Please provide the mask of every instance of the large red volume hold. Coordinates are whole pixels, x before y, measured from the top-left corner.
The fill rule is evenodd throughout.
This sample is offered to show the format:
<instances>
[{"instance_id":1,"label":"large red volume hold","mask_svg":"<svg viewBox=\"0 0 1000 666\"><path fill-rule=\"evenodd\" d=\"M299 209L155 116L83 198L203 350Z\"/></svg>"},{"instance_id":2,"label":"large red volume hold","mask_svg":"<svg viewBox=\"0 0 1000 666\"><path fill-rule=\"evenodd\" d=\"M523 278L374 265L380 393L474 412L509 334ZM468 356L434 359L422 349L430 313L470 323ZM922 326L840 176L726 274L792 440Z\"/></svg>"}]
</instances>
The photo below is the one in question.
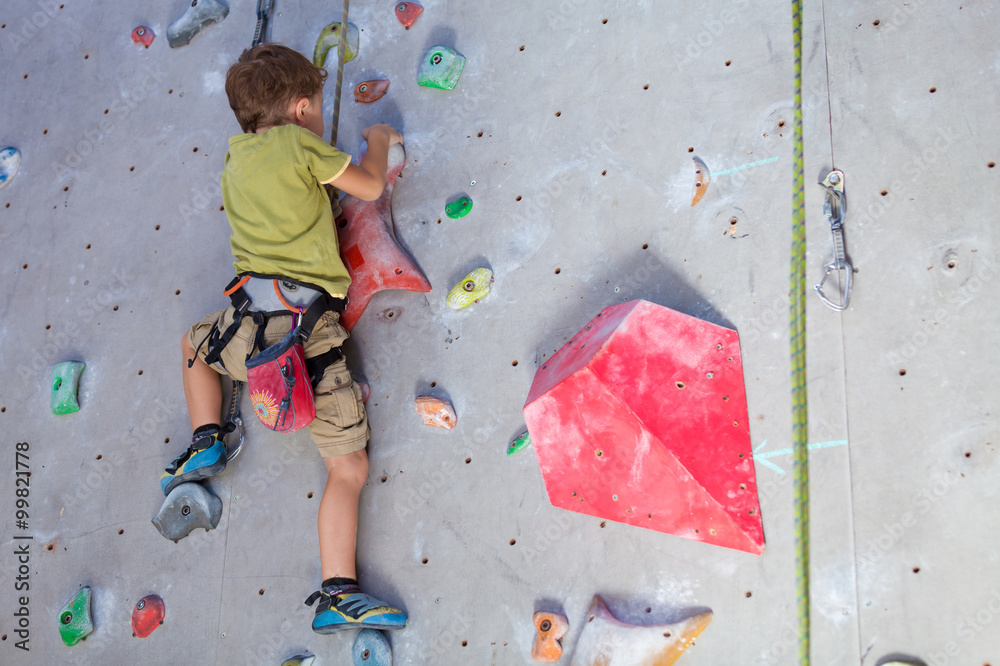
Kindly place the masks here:
<instances>
[{"instance_id":1,"label":"large red volume hold","mask_svg":"<svg viewBox=\"0 0 1000 666\"><path fill-rule=\"evenodd\" d=\"M748 413L738 334L732 331L646 301L633 301L606 308L538 369L523 411L551 503L557 507L756 554L762 553L764 542L748 423Z\"/></svg>"}]
</instances>

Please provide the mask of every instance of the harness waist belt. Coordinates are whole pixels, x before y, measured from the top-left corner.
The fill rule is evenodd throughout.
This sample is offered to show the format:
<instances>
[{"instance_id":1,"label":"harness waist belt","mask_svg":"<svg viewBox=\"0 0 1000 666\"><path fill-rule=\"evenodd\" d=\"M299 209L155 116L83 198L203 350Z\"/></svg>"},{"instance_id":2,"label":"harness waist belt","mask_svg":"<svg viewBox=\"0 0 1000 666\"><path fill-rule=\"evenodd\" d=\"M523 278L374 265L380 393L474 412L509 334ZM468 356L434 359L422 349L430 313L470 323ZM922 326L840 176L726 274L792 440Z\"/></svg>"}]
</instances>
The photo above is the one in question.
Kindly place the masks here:
<instances>
[{"instance_id":1,"label":"harness waist belt","mask_svg":"<svg viewBox=\"0 0 1000 666\"><path fill-rule=\"evenodd\" d=\"M273 312L289 310L289 306L295 309L307 310L324 292L288 281L251 276L241 287L252 302L249 311L253 312Z\"/></svg>"}]
</instances>

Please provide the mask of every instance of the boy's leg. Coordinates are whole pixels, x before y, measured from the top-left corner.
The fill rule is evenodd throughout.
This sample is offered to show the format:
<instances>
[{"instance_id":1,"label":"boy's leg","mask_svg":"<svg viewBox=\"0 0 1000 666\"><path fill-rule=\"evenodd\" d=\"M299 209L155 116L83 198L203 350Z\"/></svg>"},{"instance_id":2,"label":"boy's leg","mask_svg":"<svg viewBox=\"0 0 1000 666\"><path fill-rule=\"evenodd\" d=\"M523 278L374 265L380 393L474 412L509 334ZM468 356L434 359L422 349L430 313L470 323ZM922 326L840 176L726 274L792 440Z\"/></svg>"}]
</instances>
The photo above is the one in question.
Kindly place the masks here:
<instances>
[{"instance_id":1,"label":"boy's leg","mask_svg":"<svg viewBox=\"0 0 1000 666\"><path fill-rule=\"evenodd\" d=\"M359 497L368 475L368 461L366 451L362 449L351 453L323 458L329 475L319 509L318 524L322 573L324 580L320 590L309 597L305 603L320 602L313 623L313 630L323 634L358 628L397 629L404 628L408 619L402 612L360 591L356 574L356 549Z\"/></svg>"},{"instance_id":2,"label":"boy's leg","mask_svg":"<svg viewBox=\"0 0 1000 666\"><path fill-rule=\"evenodd\" d=\"M318 515L318 528L321 566L323 579L338 578L356 579L356 546L358 519L359 496L368 475L368 461L367 452L364 449L343 455L323 458L328 472L327 483L321 500Z\"/></svg>"},{"instance_id":3,"label":"boy's leg","mask_svg":"<svg viewBox=\"0 0 1000 666\"><path fill-rule=\"evenodd\" d=\"M165 495L182 483L198 481L220 473L226 468L227 456L225 445L220 436L219 422L222 406L221 376L197 356L189 340L190 333L186 333L182 340L181 348L183 357L182 374L186 400L193 431L192 444L166 468L160 479L161 488ZM195 359L189 368L189 359Z\"/></svg>"},{"instance_id":4,"label":"boy's leg","mask_svg":"<svg viewBox=\"0 0 1000 666\"><path fill-rule=\"evenodd\" d=\"M189 336L186 332L182 341L182 353L183 357L182 374L186 402L193 432L203 425L213 424L218 425L223 402L221 376L197 356L189 340ZM194 363L189 367L187 362L194 358Z\"/></svg>"}]
</instances>

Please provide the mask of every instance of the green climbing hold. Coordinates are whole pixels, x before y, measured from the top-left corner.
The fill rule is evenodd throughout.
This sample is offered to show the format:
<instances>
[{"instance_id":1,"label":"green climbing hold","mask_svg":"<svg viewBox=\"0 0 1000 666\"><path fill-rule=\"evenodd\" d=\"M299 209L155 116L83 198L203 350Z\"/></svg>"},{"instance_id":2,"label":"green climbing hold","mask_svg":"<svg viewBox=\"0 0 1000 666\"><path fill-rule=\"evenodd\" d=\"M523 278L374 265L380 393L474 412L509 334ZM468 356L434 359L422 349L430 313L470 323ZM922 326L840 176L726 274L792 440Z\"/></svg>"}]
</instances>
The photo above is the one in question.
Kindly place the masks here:
<instances>
[{"instance_id":1,"label":"green climbing hold","mask_svg":"<svg viewBox=\"0 0 1000 666\"><path fill-rule=\"evenodd\" d=\"M530 436L528 431L526 431L514 439L509 445L507 451L508 456L518 452L531 444Z\"/></svg>"},{"instance_id":2,"label":"green climbing hold","mask_svg":"<svg viewBox=\"0 0 1000 666\"><path fill-rule=\"evenodd\" d=\"M323 67L330 50L339 47L342 24L341 22L333 22L322 29L317 39L312 62L318 67ZM354 59L359 51L359 29L352 23L347 23L347 37L345 59L345 63Z\"/></svg>"},{"instance_id":3,"label":"green climbing hold","mask_svg":"<svg viewBox=\"0 0 1000 666\"><path fill-rule=\"evenodd\" d=\"M50 403L51 409L54 414L63 415L79 411L80 407L77 396L80 377L85 367L85 363L77 361L68 361L54 365L52 372L52 389Z\"/></svg>"},{"instance_id":4,"label":"green climbing hold","mask_svg":"<svg viewBox=\"0 0 1000 666\"><path fill-rule=\"evenodd\" d=\"M72 646L84 639L94 631L94 625L92 620L91 611L92 592L90 586L84 586L66 603L59 615L59 632L64 643L68 646Z\"/></svg>"},{"instance_id":5,"label":"green climbing hold","mask_svg":"<svg viewBox=\"0 0 1000 666\"><path fill-rule=\"evenodd\" d=\"M492 271L487 268L477 268L471 272L449 291L446 300L446 305L453 309L462 309L483 298L490 292L491 285L494 280Z\"/></svg>"},{"instance_id":6,"label":"green climbing hold","mask_svg":"<svg viewBox=\"0 0 1000 666\"><path fill-rule=\"evenodd\" d=\"M466 62L466 58L453 49L445 46L433 46L426 54L418 70L417 81L420 86L436 88L444 90L453 90L457 84Z\"/></svg>"},{"instance_id":7,"label":"green climbing hold","mask_svg":"<svg viewBox=\"0 0 1000 666\"><path fill-rule=\"evenodd\" d=\"M457 219L466 216L471 210L473 205L471 199L463 196L447 204L445 210L447 216L452 219Z\"/></svg>"}]
</instances>

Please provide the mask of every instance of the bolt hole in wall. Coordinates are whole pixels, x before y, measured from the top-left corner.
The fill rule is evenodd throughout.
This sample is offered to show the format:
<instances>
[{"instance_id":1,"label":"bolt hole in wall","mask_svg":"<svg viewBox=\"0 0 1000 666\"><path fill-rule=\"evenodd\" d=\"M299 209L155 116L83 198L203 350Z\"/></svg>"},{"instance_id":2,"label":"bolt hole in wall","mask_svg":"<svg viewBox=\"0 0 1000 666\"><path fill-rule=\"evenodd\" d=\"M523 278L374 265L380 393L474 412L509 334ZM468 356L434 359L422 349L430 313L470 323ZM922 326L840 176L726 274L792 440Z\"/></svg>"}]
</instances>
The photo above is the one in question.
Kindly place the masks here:
<instances>
[{"instance_id":1,"label":"bolt hole in wall","mask_svg":"<svg viewBox=\"0 0 1000 666\"><path fill-rule=\"evenodd\" d=\"M421 561L422 564L428 564L429 560L427 557L423 557Z\"/></svg>"},{"instance_id":2,"label":"bolt hole in wall","mask_svg":"<svg viewBox=\"0 0 1000 666\"><path fill-rule=\"evenodd\" d=\"M310 499L314 496L314 493L312 492L308 492L307 494L307 498Z\"/></svg>"},{"instance_id":3,"label":"bolt hole in wall","mask_svg":"<svg viewBox=\"0 0 1000 666\"><path fill-rule=\"evenodd\" d=\"M937 87L932 86L929 90L930 93L935 93L937 89L935 88Z\"/></svg>"}]
</instances>

